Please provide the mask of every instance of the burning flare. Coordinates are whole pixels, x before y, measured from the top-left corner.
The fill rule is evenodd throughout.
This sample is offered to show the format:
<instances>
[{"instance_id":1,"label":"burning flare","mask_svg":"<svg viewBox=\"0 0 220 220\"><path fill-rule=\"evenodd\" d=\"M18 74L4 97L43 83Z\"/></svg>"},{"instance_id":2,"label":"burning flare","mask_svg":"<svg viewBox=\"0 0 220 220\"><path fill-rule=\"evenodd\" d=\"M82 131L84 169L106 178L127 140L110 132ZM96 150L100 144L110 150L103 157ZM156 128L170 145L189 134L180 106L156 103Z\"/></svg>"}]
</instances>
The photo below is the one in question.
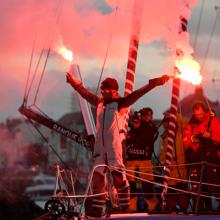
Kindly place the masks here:
<instances>
[{"instance_id":1,"label":"burning flare","mask_svg":"<svg viewBox=\"0 0 220 220\"><path fill-rule=\"evenodd\" d=\"M182 79L186 80L190 82L194 85L198 85L200 84L202 80L202 76L200 72L200 67L199 63L194 60L190 58L182 58L184 59L177 60L175 64L179 71L179 73L178 77L180 77Z\"/></svg>"},{"instance_id":2,"label":"burning flare","mask_svg":"<svg viewBox=\"0 0 220 220\"><path fill-rule=\"evenodd\" d=\"M72 51L67 49L65 46L63 46L59 48L57 52L65 59L71 62L73 59L73 55Z\"/></svg>"}]
</instances>

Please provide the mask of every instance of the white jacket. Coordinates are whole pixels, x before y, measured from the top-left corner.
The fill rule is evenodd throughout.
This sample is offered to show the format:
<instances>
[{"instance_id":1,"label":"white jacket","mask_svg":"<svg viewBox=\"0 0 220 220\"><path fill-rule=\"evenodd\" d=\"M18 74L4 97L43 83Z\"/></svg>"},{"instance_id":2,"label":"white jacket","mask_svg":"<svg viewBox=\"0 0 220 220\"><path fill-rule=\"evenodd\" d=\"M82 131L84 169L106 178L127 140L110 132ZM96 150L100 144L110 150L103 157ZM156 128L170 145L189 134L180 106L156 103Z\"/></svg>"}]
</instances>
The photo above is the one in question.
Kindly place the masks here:
<instances>
[{"instance_id":1,"label":"white jacket","mask_svg":"<svg viewBox=\"0 0 220 220\"><path fill-rule=\"evenodd\" d=\"M122 127L122 118L123 118L118 111L118 103L116 102L110 102L112 103L105 105L107 106L103 106L103 102L99 102L97 109L96 128L96 139L94 149L94 165L101 164L105 164L119 167L124 168L123 162L122 159L122 138L120 132L120 131Z\"/></svg>"}]
</instances>

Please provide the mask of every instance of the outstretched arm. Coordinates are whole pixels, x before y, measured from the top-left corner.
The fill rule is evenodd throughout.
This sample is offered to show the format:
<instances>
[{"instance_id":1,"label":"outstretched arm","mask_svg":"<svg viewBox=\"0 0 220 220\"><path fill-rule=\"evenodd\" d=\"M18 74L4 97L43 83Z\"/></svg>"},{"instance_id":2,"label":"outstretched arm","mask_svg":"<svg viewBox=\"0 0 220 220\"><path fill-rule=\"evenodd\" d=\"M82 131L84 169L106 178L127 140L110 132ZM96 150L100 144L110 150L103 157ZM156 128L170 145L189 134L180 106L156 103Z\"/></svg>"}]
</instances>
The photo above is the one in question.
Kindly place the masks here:
<instances>
[{"instance_id":1,"label":"outstretched arm","mask_svg":"<svg viewBox=\"0 0 220 220\"><path fill-rule=\"evenodd\" d=\"M163 75L161 77L150 80L149 79L149 83L142 87L129 94L128 96L121 98L119 105L119 108L123 108L128 107L133 104L141 97L148 92L154 88L161 85L163 85L171 78L167 75Z\"/></svg>"},{"instance_id":2,"label":"outstretched arm","mask_svg":"<svg viewBox=\"0 0 220 220\"><path fill-rule=\"evenodd\" d=\"M67 72L66 77L67 84L68 82L79 94L91 104L95 106L97 106L99 101L99 100L98 96L97 96L88 90L83 86L81 81L76 78L73 74Z\"/></svg>"}]
</instances>

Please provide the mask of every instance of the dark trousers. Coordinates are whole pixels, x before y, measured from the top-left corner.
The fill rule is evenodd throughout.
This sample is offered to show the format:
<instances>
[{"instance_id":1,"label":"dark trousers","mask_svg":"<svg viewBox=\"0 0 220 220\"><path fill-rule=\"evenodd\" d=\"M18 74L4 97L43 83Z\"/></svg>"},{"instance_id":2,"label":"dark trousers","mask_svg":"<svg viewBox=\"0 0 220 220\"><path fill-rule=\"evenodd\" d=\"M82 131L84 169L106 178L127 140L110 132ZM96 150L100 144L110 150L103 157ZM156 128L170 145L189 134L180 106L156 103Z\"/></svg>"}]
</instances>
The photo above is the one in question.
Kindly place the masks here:
<instances>
[{"instance_id":1,"label":"dark trousers","mask_svg":"<svg viewBox=\"0 0 220 220\"><path fill-rule=\"evenodd\" d=\"M129 208L130 194L130 188L127 181L124 179L122 173L117 171L111 171L112 181L113 179L113 185L118 193L117 197L118 201L118 205L121 209L126 210ZM107 196L103 194L104 195L99 195L92 197L94 198L87 199L85 205L86 215L90 216L99 217L102 215L104 205L106 204L106 200ZM113 190L113 187L109 188L107 187L105 179L105 176L95 171L93 176L92 183L92 188L93 194L97 194L104 193L109 190ZM109 194L113 194L115 192L109 192ZM110 181L108 177L107 181Z\"/></svg>"}]
</instances>

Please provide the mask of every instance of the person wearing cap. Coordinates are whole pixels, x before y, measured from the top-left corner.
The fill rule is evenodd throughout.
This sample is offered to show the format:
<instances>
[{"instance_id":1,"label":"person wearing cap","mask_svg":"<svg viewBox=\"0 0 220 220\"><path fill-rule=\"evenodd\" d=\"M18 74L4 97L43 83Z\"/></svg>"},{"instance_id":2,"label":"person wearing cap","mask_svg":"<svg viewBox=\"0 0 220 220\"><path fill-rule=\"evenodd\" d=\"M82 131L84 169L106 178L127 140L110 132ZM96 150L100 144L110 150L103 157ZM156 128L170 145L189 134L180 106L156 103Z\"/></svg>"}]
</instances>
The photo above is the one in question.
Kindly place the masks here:
<instances>
[{"instance_id":1,"label":"person wearing cap","mask_svg":"<svg viewBox=\"0 0 220 220\"><path fill-rule=\"evenodd\" d=\"M139 110L139 111L141 118L141 123L143 124L151 122L152 124L153 114L153 110L149 107L145 107Z\"/></svg>"},{"instance_id":2,"label":"person wearing cap","mask_svg":"<svg viewBox=\"0 0 220 220\"><path fill-rule=\"evenodd\" d=\"M156 140L158 136L158 132L157 127L152 120L153 118L153 110L149 107L145 107L139 110L139 111L141 122L141 129L143 134L142 136L144 137L143 144L144 144L146 153L144 158L142 158L142 164L144 164L145 170L147 166L147 170L145 172L149 173L143 178L147 181L143 181L142 184L143 190L145 194L145 200L147 204L147 208L150 212L154 207L155 202L154 195L154 185L148 181L153 181L153 176L152 157L154 150L154 143ZM144 172L143 168L140 168L142 173L143 172Z\"/></svg>"},{"instance_id":3,"label":"person wearing cap","mask_svg":"<svg viewBox=\"0 0 220 220\"><path fill-rule=\"evenodd\" d=\"M96 138L94 146L93 161L94 166L99 165L107 165L111 173L114 185L118 193L118 204L121 211L126 213L129 209L129 203L130 199L129 190L129 185L124 170L122 151L122 139L120 131L122 128L122 121L124 118L124 109L125 109L134 103L145 94L157 86L163 85L165 83L169 80L169 76L165 75L152 82L149 83L125 97L120 97L118 90L119 88L117 80L109 77L102 81L100 89L101 89L101 95L100 97L94 94L85 88L79 80L70 73L66 73L66 78L67 82L85 99L91 104L97 108L96 117ZM93 197L92 202L88 201L88 207L86 204L86 215L97 217L101 217L106 200L106 195L101 195ZM94 194L104 193L106 188L105 180L106 172L106 167L99 167L94 171L92 189ZM90 208L90 202L92 204L92 208Z\"/></svg>"},{"instance_id":4,"label":"person wearing cap","mask_svg":"<svg viewBox=\"0 0 220 220\"><path fill-rule=\"evenodd\" d=\"M138 112L134 112L131 118L130 128L127 133L126 140L126 161L125 165L127 170L126 174L130 185L131 196L130 205L130 210L133 212L145 212L150 211L146 199L148 196L144 195L149 191L146 187L145 181L141 181L150 179L148 173L152 174L151 160L150 160L152 152L149 148L148 144L146 141L146 133L141 126L141 120L140 116ZM143 180L138 179L140 178Z\"/></svg>"}]
</instances>

